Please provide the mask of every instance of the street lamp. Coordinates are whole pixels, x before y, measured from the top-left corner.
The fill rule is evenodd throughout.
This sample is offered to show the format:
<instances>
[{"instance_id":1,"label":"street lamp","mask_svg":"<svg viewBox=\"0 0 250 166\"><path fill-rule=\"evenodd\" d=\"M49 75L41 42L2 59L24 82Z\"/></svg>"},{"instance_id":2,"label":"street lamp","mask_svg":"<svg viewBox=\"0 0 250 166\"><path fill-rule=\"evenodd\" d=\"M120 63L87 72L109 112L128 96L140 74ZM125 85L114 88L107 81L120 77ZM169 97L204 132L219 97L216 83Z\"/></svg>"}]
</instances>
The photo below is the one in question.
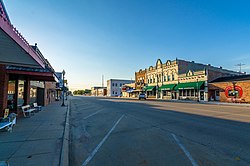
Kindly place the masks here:
<instances>
[{"instance_id":1,"label":"street lamp","mask_svg":"<svg viewBox=\"0 0 250 166\"><path fill-rule=\"evenodd\" d=\"M197 102L199 102L199 98L198 85L198 78L196 83L197 89Z\"/></svg>"},{"instance_id":2,"label":"street lamp","mask_svg":"<svg viewBox=\"0 0 250 166\"><path fill-rule=\"evenodd\" d=\"M62 71L63 77L63 102L61 106L65 106L64 101L64 93L65 89L64 82L65 70Z\"/></svg>"}]
</instances>

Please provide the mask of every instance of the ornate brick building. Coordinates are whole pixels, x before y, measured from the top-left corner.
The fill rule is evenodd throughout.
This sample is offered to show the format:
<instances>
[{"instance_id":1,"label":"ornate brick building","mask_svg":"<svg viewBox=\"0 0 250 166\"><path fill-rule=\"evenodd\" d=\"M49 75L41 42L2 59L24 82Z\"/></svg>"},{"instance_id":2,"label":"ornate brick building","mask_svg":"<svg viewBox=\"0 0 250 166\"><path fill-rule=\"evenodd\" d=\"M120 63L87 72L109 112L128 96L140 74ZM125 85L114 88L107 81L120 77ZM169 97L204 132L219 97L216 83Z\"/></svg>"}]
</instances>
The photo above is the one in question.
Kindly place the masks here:
<instances>
[{"instance_id":1,"label":"ornate brick building","mask_svg":"<svg viewBox=\"0 0 250 166\"><path fill-rule=\"evenodd\" d=\"M209 64L207 65L183 60L177 59L172 61L168 60L164 63L159 59L158 59L155 66L151 66L144 70L146 80L145 83L144 89L147 94L147 98L159 98L173 100L196 100L207 101L210 99L210 95L213 95L209 91L208 83L218 78L226 76L233 76L244 75L241 73L224 69L221 67L214 67ZM142 70L138 71L142 73ZM138 77L135 78L138 80Z\"/></svg>"}]
</instances>

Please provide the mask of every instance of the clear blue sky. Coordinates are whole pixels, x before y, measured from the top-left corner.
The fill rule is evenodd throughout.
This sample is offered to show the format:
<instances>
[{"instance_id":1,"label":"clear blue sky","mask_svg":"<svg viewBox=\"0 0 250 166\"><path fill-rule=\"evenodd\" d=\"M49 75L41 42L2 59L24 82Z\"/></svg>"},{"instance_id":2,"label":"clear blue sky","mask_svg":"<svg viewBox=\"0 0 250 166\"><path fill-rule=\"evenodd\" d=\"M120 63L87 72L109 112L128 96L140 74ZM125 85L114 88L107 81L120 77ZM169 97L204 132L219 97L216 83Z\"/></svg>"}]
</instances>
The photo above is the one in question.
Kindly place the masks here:
<instances>
[{"instance_id":1,"label":"clear blue sky","mask_svg":"<svg viewBox=\"0 0 250 166\"><path fill-rule=\"evenodd\" d=\"M39 48L43 54L50 62L56 71L61 71L65 69L67 78L70 86L74 89L84 89L96 85L101 85L101 77L103 73L105 80L111 78L134 79L134 72L141 68L145 68L155 64L159 57L163 62L177 58L208 64L234 70L240 70L235 64L242 63L247 64L241 68L248 73L250 72L250 1L234 0L235 1L227 0L43 0L39 1L35 0L4 0L9 15L12 22L23 35L31 44L38 43Z\"/></svg>"}]
</instances>

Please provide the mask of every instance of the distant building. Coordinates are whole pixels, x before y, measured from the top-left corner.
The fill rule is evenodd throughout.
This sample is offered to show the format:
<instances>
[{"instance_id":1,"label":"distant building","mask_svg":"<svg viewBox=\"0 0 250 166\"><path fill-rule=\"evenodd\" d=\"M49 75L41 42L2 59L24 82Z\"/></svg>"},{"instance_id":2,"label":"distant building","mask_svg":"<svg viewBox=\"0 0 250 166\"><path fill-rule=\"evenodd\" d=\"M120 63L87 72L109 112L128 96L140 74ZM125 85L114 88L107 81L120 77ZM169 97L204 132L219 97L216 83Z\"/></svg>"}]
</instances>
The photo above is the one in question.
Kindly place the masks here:
<instances>
[{"instance_id":1,"label":"distant building","mask_svg":"<svg viewBox=\"0 0 250 166\"><path fill-rule=\"evenodd\" d=\"M107 87L91 87L91 96L106 96L107 94Z\"/></svg>"},{"instance_id":2,"label":"distant building","mask_svg":"<svg viewBox=\"0 0 250 166\"><path fill-rule=\"evenodd\" d=\"M144 85L144 90L147 94L147 98L158 98L172 100L196 100L207 101L210 99L209 92L208 83L218 78L228 76L235 76L244 75L244 73L223 69L222 67L215 67L208 64L207 65L183 60L177 59L172 61L168 60L164 63L159 59L158 59L155 66L151 66L144 70L139 70L139 72L136 72L136 90L142 90L142 85ZM142 76L145 75L145 77Z\"/></svg>"},{"instance_id":3,"label":"distant building","mask_svg":"<svg viewBox=\"0 0 250 166\"><path fill-rule=\"evenodd\" d=\"M132 83L128 84L124 84L121 89L122 89L122 96L120 97L135 97L134 93L135 89L135 83Z\"/></svg>"},{"instance_id":4,"label":"distant building","mask_svg":"<svg viewBox=\"0 0 250 166\"><path fill-rule=\"evenodd\" d=\"M134 80L127 80L115 79L111 79L107 81L107 96L118 97L118 96L122 96L122 86L126 84L134 83Z\"/></svg>"}]
</instances>

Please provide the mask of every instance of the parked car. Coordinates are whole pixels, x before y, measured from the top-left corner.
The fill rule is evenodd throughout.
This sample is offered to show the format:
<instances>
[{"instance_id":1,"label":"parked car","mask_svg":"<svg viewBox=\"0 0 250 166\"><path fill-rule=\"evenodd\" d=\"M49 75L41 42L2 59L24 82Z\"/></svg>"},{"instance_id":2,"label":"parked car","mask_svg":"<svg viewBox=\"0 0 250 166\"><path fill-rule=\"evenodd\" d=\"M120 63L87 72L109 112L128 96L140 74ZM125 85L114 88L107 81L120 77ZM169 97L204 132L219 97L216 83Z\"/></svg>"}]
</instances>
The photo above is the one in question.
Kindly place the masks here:
<instances>
[{"instance_id":1,"label":"parked car","mask_svg":"<svg viewBox=\"0 0 250 166\"><path fill-rule=\"evenodd\" d=\"M146 100L146 94L142 93L140 94L139 95L139 100L143 99Z\"/></svg>"}]
</instances>

